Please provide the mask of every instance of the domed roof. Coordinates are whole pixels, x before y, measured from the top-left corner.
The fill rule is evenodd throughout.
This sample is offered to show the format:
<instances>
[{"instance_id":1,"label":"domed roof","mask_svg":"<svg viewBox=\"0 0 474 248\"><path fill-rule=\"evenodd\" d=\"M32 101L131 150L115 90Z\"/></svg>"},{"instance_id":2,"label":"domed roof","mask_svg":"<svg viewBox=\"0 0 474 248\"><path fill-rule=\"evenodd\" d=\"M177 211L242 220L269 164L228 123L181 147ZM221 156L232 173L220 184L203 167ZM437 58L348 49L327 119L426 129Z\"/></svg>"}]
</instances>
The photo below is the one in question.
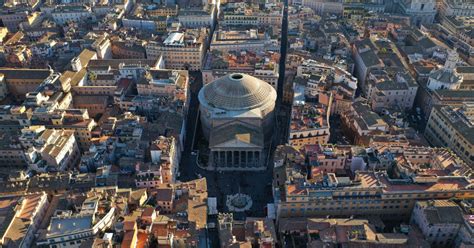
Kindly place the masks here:
<instances>
[{"instance_id":1,"label":"domed roof","mask_svg":"<svg viewBox=\"0 0 474 248\"><path fill-rule=\"evenodd\" d=\"M445 68L441 68L441 69L431 71L429 77L437 80L443 83L450 84L454 84L458 83L462 80L462 76L458 74L455 70L450 70Z\"/></svg>"},{"instance_id":2,"label":"domed roof","mask_svg":"<svg viewBox=\"0 0 474 248\"><path fill-rule=\"evenodd\" d=\"M233 73L220 78L203 87L199 94L199 99L201 103L207 103L209 106L221 109L230 110L238 110L251 109L259 107L270 101L275 101L276 97L276 93L272 86L265 82L247 74Z\"/></svg>"}]
</instances>

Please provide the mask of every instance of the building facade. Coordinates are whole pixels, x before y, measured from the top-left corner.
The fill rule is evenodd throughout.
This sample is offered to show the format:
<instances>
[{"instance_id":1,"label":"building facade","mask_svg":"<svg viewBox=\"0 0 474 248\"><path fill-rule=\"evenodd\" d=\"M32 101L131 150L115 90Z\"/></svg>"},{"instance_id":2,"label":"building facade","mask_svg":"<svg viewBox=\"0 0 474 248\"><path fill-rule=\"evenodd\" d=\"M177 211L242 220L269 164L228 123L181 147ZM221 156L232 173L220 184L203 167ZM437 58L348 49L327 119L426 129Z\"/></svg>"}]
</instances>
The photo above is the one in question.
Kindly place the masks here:
<instances>
[{"instance_id":1,"label":"building facade","mask_svg":"<svg viewBox=\"0 0 474 248\"><path fill-rule=\"evenodd\" d=\"M426 240L434 247L454 247L454 242L464 221L461 210L456 203L446 200L433 200L431 201L420 201L415 204L411 218L411 222L417 225L421 230Z\"/></svg>"},{"instance_id":2,"label":"building facade","mask_svg":"<svg viewBox=\"0 0 474 248\"><path fill-rule=\"evenodd\" d=\"M424 133L427 140L434 146L448 147L452 150L467 163L472 164L474 163L474 123L473 119L474 113L474 105L471 103L464 103L463 107L439 106L435 106L432 110Z\"/></svg>"}]
</instances>

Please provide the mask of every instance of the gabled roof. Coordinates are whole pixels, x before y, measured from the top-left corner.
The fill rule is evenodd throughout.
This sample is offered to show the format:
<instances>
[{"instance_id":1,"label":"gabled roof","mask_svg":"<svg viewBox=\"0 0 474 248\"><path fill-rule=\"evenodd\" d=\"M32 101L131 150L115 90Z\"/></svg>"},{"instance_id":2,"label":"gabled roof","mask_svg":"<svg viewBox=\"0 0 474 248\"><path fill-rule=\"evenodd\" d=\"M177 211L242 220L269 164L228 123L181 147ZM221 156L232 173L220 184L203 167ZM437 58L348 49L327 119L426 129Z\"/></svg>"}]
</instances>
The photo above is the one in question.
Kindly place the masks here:
<instances>
[{"instance_id":1,"label":"gabled roof","mask_svg":"<svg viewBox=\"0 0 474 248\"><path fill-rule=\"evenodd\" d=\"M0 74L4 74L6 80L21 80L19 79L26 80L44 80L49 77L52 73L49 69L35 69L15 68L0 68Z\"/></svg>"},{"instance_id":2,"label":"gabled roof","mask_svg":"<svg viewBox=\"0 0 474 248\"><path fill-rule=\"evenodd\" d=\"M209 144L211 148L228 145L232 142L236 146L242 146L242 145L258 147L263 147L264 140L263 133L255 128L250 128L242 124L236 123L229 126L223 126L211 131L210 140Z\"/></svg>"},{"instance_id":3,"label":"gabled roof","mask_svg":"<svg viewBox=\"0 0 474 248\"><path fill-rule=\"evenodd\" d=\"M79 59L82 66L86 66L91 60L92 59L97 55L96 52L86 49L84 49L78 56Z\"/></svg>"}]
</instances>

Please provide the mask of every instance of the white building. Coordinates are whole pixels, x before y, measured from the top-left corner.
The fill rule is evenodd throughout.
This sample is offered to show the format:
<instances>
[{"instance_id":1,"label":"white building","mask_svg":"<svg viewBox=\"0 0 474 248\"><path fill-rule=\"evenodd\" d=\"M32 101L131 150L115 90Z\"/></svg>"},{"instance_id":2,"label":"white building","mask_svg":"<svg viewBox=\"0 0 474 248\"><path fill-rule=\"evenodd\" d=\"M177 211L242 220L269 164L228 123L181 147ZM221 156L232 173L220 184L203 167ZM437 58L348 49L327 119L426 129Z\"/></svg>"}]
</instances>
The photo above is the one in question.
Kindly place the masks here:
<instances>
[{"instance_id":1,"label":"white building","mask_svg":"<svg viewBox=\"0 0 474 248\"><path fill-rule=\"evenodd\" d=\"M436 6L436 0L401 0L399 3L401 13L410 16L412 24L418 26L422 24L432 24L436 15L437 11Z\"/></svg>"},{"instance_id":2,"label":"white building","mask_svg":"<svg viewBox=\"0 0 474 248\"><path fill-rule=\"evenodd\" d=\"M93 18L93 14L90 8L85 6L58 6L51 14L54 21L60 25L63 25L68 22L79 22L89 18Z\"/></svg>"},{"instance_id":3,"label":"white building","mask_svg":"<svg viewBox=\"0 0 474 248\"><path fill-rule=\"evenodd\" d=\"M398 71L394 73L388 69L386 70L374 71L370 73L368 84L368 100L373 110L380 113L384 109L398 108L403 109L411 109L413 106L415 98L417 94L418 84L412 76L402 71ZM387 75L387 71L391 72ZM395 75L388 75L393 74Z\"/></svg>"},{"instance_id":4,"label":"white building","mask_svg":"<svg viewBox=\"0 0 474 248\"><path fill-rule=\"evenodd\" d=\"M43 246L52 248L55 247L60 247L79 248L83 242L94 237L99 231L103 231L111 227L115 219L115 209L113 206L105 215L102 219L96 221L94 215L96 213L86 213L72 214L71 211L60 211L56 213L56 216L52 217L46 234L44 237L40 237L36 244L43 247Z\"/></svg>"},{"instance_id":5,"label":"white building","mask_svg":"<svg viewBox=\"0 0 474 248\"><path fill-rule=\"evenodd\" d=\"M184 27L189 28L198 28L205 27L213 29L216 23L217 11L217 7L212 4L204 6L204 9L182 9L179 11L178 20Z\"/></svg>"},{"instance_id":6,"label":"white building","mask_svg":"<svg viewBox=\"0 0 474 248\"><path fill-rule=\"evenodd\" d=\"M157 26L156 22L152 19L146 19L130 17L126 17L128 18L123 18L122 21L123 26L127 28L134 28L139 30L150 31L154 32L157 30Z\"/></svg>"},{"instance_id":7,"label":"white building","mask_svg":"<svg viewBox=\"0 0 474 248\"><path fill-rule=\"evenodd\" d=\"M444 67L432 71L429 76L427 86L430 90L447 89L459 89L464 78L456 70L456 64L459 60L457 52L450 50L448 57L445 63Z\"/></svg>"},{"instance_id":8,"label":"white building","mask_svg":"<svg viewBox=\"0 0 474 248\"><path fill-rule=\"evenodd\" d=\"M112 59L112 50L111 43L109 39L107 34L105 34L99 37L93 42L92 47L96 52L99 59Z\"/></svg>"},{"instance_id":9,"label":"white building","mask_svg":"<svg viewBox=\"0 0 474 248\"><path fill-rule=\"evenodd\" d=\"M474 5L472 1L470 0L443 0L441 1L440 10L440 14L446 16L474 16Z\"/></svg>"},{"instance_id":10,"label":"white building","mask_svg":"<svg viewBox=\"0 0 474 248\"><path fill-rule=\"evenodd\" d=\"M54 171L63 171L76 165L80 158L80 154L77 142L73 131L49 129L45 129L44 126L30 126L32 127L22 129L22 133L20 140L25 148L25 153L30 169L43 172Z\"/></svg>"},{"instance_id":11,"label":"white building","mask_svg":"<svg viewBox=\"0 0 474 248\"><path fill-rule=\"evenodd\" d=\"M411 220L411 223L416 224L421 230L426 240L434 247L454 247L454 241L464 221L460 207L456 203L446 200L430 200L428 201L418 201L413 209Z\"/></svg>"},{"instance_id":12,"label":"white building","mask_svg":"<svg viewBox=\"0 0 474 248\"><path fill-rule=\"evenodd\" d=\"M301 5L305 7L308 7L314 10L316 14L321 15L327 14L331 14L342 15L343 11L343 5L342 1L337 1L317 0L301 0Z\"/></svg>"}]
</instances>

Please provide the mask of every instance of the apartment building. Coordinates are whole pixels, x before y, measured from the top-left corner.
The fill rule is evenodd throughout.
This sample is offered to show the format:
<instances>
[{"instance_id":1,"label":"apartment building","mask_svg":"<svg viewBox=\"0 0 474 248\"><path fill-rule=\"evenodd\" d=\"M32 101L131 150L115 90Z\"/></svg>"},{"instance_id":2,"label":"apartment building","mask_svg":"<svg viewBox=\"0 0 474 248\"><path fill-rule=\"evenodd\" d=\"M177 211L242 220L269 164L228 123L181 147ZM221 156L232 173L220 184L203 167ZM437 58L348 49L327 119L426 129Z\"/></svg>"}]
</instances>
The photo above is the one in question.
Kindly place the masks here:
<instances>
[{"instance_id":1,"label":"apartment building","mask_svg":"<svg viewBox=\"0 0 474 248\"><path fill-rule=\"evenodd\" d=\"M127 41L112 41L112 57L115 59L145 59L146 57L146 50L139 42Z\"/></svg>"},{"instance_id":2,"label":"apartment building","mask_svg":"<svg viewBox=\"0 0 474 248\"><path fill-rule=\"evenodd\" d=\"M305 85L305 90L304 94L312 98L317 98L327 105L330 100L331 102L331 114L335 113L339 114L347 110L355 97L355 93L358 87L358 80L352 74L338 66L331 66L315 60L309 59L305 59L296 67L296 76L295 81L299 84ZM297 92L299 86L295 87L295 92Z\"/></svg>"},{"instance_id":3,"label":"apartment building","mask_svg":"<svg viewBox=\"0 0 474 248\"><path fill-rule=\"evenodd\" d=\"M375 134L382 134L387 132L390 126L376 113L372 111L369 105L360 101L357 101L351 104L351 108L345 111L341 114L341 120L343 128L348 136L353 139L355 144L361 144L368 145L369 141L369 137Z\"/></svg>"},{"instance_id":4,"label":"apartment building","mask_svg":"<svg viewBox=\"0 0 474 248\"><path fill-rule=\"evenodd\" d=\"M181 153L179 145L174 137L167 138L167 137L160 136L157 140L153 141L150 148L150 152L152 163L156 164L160 164L164 165L160 169L163 182L170 183L174 182L176 178L178 171L178 165Z\"/></svg>"},{"instance_id":5,"label":"apartment building","mask_svg":"<svg viewBox=\"0 0 474 248\"><path fill-rule=\"evenodd\" d=\"M447 200L429 200L427 201L419 201L415 204L411 218L411 222L419 227L425 238L433 247L454 247L455 241L461 227L464 223L464 220L461 208L454 202Z\"/></svg>"},{"instance_id":6,"label":"apartment building","mask_svg":"<svg viewBox=\"0 0 474 248\"><path fill-rule=\"evenodd\" d=\"M203 7L191 8L182 8L179 12L177 17L180 23L186 28L198 28L205 27L213 29L216 23L216 19L218 10L217 6L213 4L208 4Z\"/></svg>"},{"instance_id":7,"label":"apartment building","mask_svg":"<svg viewBox=\"0 0 474 248\"><path fill-rule=\"evenodd\" d=\"M205 36L207 32L205 28L200 30L187 30L183 32L170 32L163 41L150 41L145 46L147 57L149 59L156 59L162 56L165 62L165 66L167 69L186 70L201 70L203 62L206 47Z\"/></svg>"},{"instance_id":8,"label":"apartment building","mask_svg":"<svg viewBox=\"0 0 474 248\"><path fill-rule=\"evenodd\" d=\"M94 86L117 86L118 82L122 79L136 80L142 77L144 73L148 70L160 69L164 66L164 62L160 56L156 59L133 59L129 58L125 59L100 59L98 60L94 59L90 60L86 68L88 73L88 80L87 84Z\"/></svg>"},{"instance_id":9,"label":"apartment building","mask_svg":"<svg viewBox=\"0 0 474 248\"><path fill-rule=\"evenodd\" d=\"M91 46L96 52L99 59L111 59L112 57L112 49L111 42L109 38L107 33L105 33L105 34L98 37L96 39L92 44Z\"/></svg>"},{"instance_id":10,"label":"apartment building","mask_svg":"<svg viewBox=\"0 0 474 248\"><path fill-rule=\"evenodd\" d=\"M445 106L439 105L434 107L430 115L424 134L427 140L434 146L447 147L451 149L468 164L474 164L474 139L473 135L474 131L474 123L473 119L474 113L474 105L471 103L464 103L462 107Z\"/></svg>"},{"instance_id":11,"label":"apartment building","mask_svg":"<svg viewBox=\"0 0 474 248\"><path fill-rule=\"evenodd\" d=\"M0 212L0 216L3 220L2 225L7 226L2 231L0 238L0 245L4 247L19 247L24 248L32 246L37 232L45 216L50 204L48 199L48 195L44 192L41 193L21 196L0 198L0 205L4 207Z\"/></svg>"},{"instance_id":12,"label":"apartment building","mask_svg":"<svg viewBox=\"0 0 474 248\"><path fill-rule=\"evenodd\" d=\"M259 29L255 27L248 28L240 26L219 26L214 32L212 38L210 46L211 51L217 50L223 52L235 50L260 51L279 51L280 47L279 43L277 39L272 39L269 34L267 30Z\"/></svg>"},{"instance_id":13,"label":"apartment building","mask_svg":"<svg viewBox=\"0 0 474 248\"><path fill-rule=\"evenodd\" d=\"M86 95L75 95L73 98L73 107L77 109L87 109L88 112L90 116L94 117L98 115L98 114L102 114L105 113L108 105L108 99L105 97Z\"/></svg>"},{"instance_id":14,"label":"apartment building","mask_svg":"<svg viewBox=\"0 0 474 248\"><path fill-rule=\"evenodd\" d=\"M393 247L399 248L406 247L429 248L430 246L423 238L416 235L416 232L407 233L395 232L386 233L378 231L379 227L376 222L368 218L333 218L329 216L325 218L322 217L318 218L307 217L295 218L283 218L279 220L278 231L281 240L297 240L298 243L306 244L311 247L330 247L334 246L339 247Z\"/></svg>"},{"instance_id":15,"label":"apartment building","mask_svg":"<svg viewBox=\"0 0 474 248\"><path fill-rule=\"evenodd\" d=\"M318 145L306 145L304 148L305 155L309 157L309 165L313 168L318 168L318 172L319 171L326 173L335 173L343 170L347 168L349 163L350 159L348 159L351 150L349 146L338 146L330 144L320 144Z\"/></svg>"},{"instance_id":16,"label":"apartment building","mask_svg":"<svg viewBox=\"0 0 474 248\"><path fill-rule=\"evenodd\" d=\"M353 44L352 49L352 54L355 61L355 75L357 78L363 93L368 94L368 89L366 81L370 71L376 69L382 70L385 66L383 62L376 53L377 49L370 39L366 39L357 41Z\"/></svg>"},{"instance_id":17,"label":"apartment building","mask_svg":"<svg viewBox=\"0 0 474 248\"><path fill-rule=\"evenodd\" d=\"M268 83L277 89L279 73L279 64L280 54L272 51L259 51L255 52L246 50L224 51L225 52L215 51L209 53L207 57L202 71L203 79L203 83L207 84L219 78L232 73L246 73L262 80Z\"/></svg>"},{"instance_id":18,"label":"apartment building","mask_svg":"<svg viewBox=\"0 0 474 248\"><path fill-rule=\"evenodd\" d=\"M412 108L417 94L418 86L417 82L407 72L403 72L397 69L398 73L393 71L388 70L374 70L369 73L368 86L368 99L373 110L379 112L385 109L401 109L408 110Z\"/></svg>"},{"instance_id":19,"label":"apartment building","mask_svg":"<svg viewBox=\"0 0 474 248\"><path fill-rule=\"evenodd\" d=\"M384 218L390 218L394 213L401 217L409 217L416 202L420 200L445 199L473 199L474 192L471 188L471 181L472 170L469 166L447 150L413 146L408 147L383 145L376 147L337 146L305 146L306 155L290 146L279 146L274 154L275 167L273 183L274 187L274 196L278 218L291 217L304 217L335 215L354 215L376 214ZM334 173L322 170L331 166L319 163L320 160L337 163L338 157L344 164ZM388 173L388 168L393 168Z\"/></svg>"},{"instance_id":20,"label":"apartment building","mask_svg":"<svg viewBox=\"0 0 474 248\"><path fill-rule=\"evenodd\" d=\"M223 16L222 25L233 25L268 26L277 26L281 25L283 16L283 9L280 5L271 6L260 8L257 6L241 2L239 3L228 3L220 8L224 9L223 10Z\"/></svg>"},{"instance_id":21,"label":"apartment building","mask_svg":"<svg viewBox=\"0 0 474 248\"><path fill-rule=\"evenodd\" d=\"M126 18L123 18L122 22L124 27L130 29L136 29L147 32L160 32L164 31L164 27L166 27L166 17L147 18L147 16L142 16L138 17L134 16L130 16Z\"/></svg>"},{"instance_id":22,"label":"apartment building","mask_svg":"<svg viewBox=\"0 0 474 248\"><path fill-rule=\"evenodd\" d=\"M179 9L178 5L174 4L168 4L166 5L155 5L147 6L146 10L148 15L152 16L153 17L162 17L173 16L177 16Z\"/></svg>"},{"instance_id":23,"label":"apartment building","mask_svg":"<svg viewBox=\"0 0 474 248\"><path fill-rule=\"evenodd\" d=\"M43 247L63 247L78 248L85 245L88 246L88 242L93 239L95 235L111 228L116 219L116 215L119 213L119 206L129 198L119 194L118 190L113 188L109 188L109 192L102 191L99 189L89 191L86 198L78 201L77 210L66 209L59 204L54 205L50 216L49 225L45 228L41 229L36 238L36 245ZM123 193L131 195L132 193L125 190ZM123 230L127 231L125 224ZM56 199L58 201L67 199Z\"/></svg>"},{"instance_id":24,"label":"apartment building","mask_svg":"<svg viewBox=\"0 0 474 248\"><path fill-rule=\"evenodd\" d=\"M463 78L463 81L462 81L459 89L464 90L474 90L474 66L461 66L456 68L457 73Z\"/></svg>"},{"instance_id":25,"label":"apartment building","mask_svg":"<svg viewBox=\"0 0 474 248\"><path fill-rule=\"evenodd\" d=\"M18 99L24 99L26 94L30 92L34 92L39 86L42 83L49 77L53 74L52 71L45 69L34 69L12 68L0 68L0 75L3 75L3 79L0 84L5 84L8 93L14 97Z\"/></svg>"},{"instance_id":26,"label":"apartment building","mask_svg":"<svg viewBox=\"0 0 474 248\"><path fill-rule=\"evenodd\" d=\"M344 7L342 1L333 1L317 0L311 1L303 0L302 2L301 0L301 5L305 7L308 7L314 10L316 14L321 15L327 14L331 14L342 15Z\"/></svg>"},{"instance_id":27,"label":"apartment building","mask_svg":"<svg viewBox=\"0 0 474 248\"><path fill-rule=\"evenodd\" d=\"M18 139L18 134L19 136L18 130L2 130L0 136L0 168L26 168L27 165L23 151L23 149Z\"/></svg>"},{"instance_id":28,"label":"apartment building","mask_svg":"<svg viewBox=\"0 0 474 248\"><path fill-rule=\"evenodd\" d=\"M73 131L69 131L49 129L45 129L44 126L32 126L29 128L22 129L22 135L20 138L25 146L25 155L29 168L38 171L46 172L53 171L63 171L76 166L80 158L80 152Z\"/></svg>"},{"instance_id":29,"label":"apartment building","mask_svg":"<svg viewBox=\"0 0 474 248\"><path fill-rule=\"evenodd\" d=\"M79 6L67 5L69 6L61 5L63 6L58 6L52 11L51 15L54 21L58 23L59 25L63 25L67 23L68 22L77 22L84 21L89 18L92 18L94 15L90 7L78 5Z\"/></svg>"},{"instance_id":30,"label":"apartment building","mask_svg":"<svg viewBox=\"0 0 474 248\"><path fill-rule=\"evenodd\" d=\"M439 2L441 2L439 11L441 15L446 16L474 16L474 7L470 1L471 0L442 0Z\"/></svg>"},{"instance_id":31,"label":"apartment building","mask_svg":"<svg viewBox=\"0 0 474 248\"><path fill-rule=\"evenodd\" d=\"M329 114L328 107L322 104L303 103L298 105L293 105L292 110L289 135L288 141L290 145L294 146L299 149L308 144L326 144L329 140L329 134L330 136L328 116Z\"/></svg>"},{"instance_id":32,"label":"apartment building","mask_svg":"<svg viewBox=\"0 0 474 248\"><path fill-rule=\"evenodd\" d=\"M275 247L277 243L277 237L273 220L268 218L252 218L248 217L243 220L234 220L233 213L219 213L218 218L218 229L220 244L221 247L233 247L237 246L242 247L256 245L259 247ZM236 234L241 234L237 238Z\"/></svg>"},{"instance_id":33,"label":"apartment building","mask_svg":"<svg viewBox=\"0 0 474 248\"><path fill-rule=\"evenodd\" d=\"M23 28L27 28L39 23L42 19L39 12L31 12L26 9L20 10L22 9L10 10L4 9L0 13L0 19L5 27L7 28L9 32L15 32Z\"/></svg>"},{"instance_id":34,"label":"apartment building","mask_svg":"<svg viewBox=\"0 0 474 248\"><path fill-rule=\"evenodd\" d=\"M408 216L418 200L433 199L467 198L472 199L474 195L473 191L469 189L470 181L464 177L436 177L427 181L420 178L421 182L413 182L409 180L403 180L405 184L400 184L399 180L392 179L386 174L382 172L365 172L359 171L353 180L331 174L325 175L321 185L315 184L305 184L292 183L285 185L284 190L278 203L277 213L279 217L283 217L339 215L368 214Z\"/></svg>"},{"instance_id":35,"label":"apartment building","mask_svg":"<svg viewBox=\"0 0 474 248\"><path fill-rule=\"evenodd\" d=\"M88 149L91 144L92 131L97 125L94 119L90 118L87 109L75 109L57 110L50 112L46 112L42 109L39 108L32 112L31 123L33 125L42 125L47 127L45 128L68 130L74 131L74 135L80 149L84 151Z\"/></svg>"},{"instance_id":36,"label":"apartment building","mask_svg":"<svg viewBox=\"0 0 474 248\"><path fill-rule=\"evenodd\" d=\"M461 246L465 246L474 245L474 222L472 218L472 214L474 213L472 207L472 202L466 201L462 201L458 203L463 212L463 222L459 231L456 239L455 244Z\"/></svg>"},{"instance_id":37,"label":"apartment building","mask_svg":"<svg viewBox=\"0 0 474 248\"><path fill-rule=\"evenodd\" d=\"M150 70L146 73L145 77L140 80L137 84L137 90L139 95L148 96L161 96L173 98L180 99L186 102L188 92L188 80L189 82L188 72L184 70L176 70L156 69L154 70Z\"/></svg>"}]
</instances>

